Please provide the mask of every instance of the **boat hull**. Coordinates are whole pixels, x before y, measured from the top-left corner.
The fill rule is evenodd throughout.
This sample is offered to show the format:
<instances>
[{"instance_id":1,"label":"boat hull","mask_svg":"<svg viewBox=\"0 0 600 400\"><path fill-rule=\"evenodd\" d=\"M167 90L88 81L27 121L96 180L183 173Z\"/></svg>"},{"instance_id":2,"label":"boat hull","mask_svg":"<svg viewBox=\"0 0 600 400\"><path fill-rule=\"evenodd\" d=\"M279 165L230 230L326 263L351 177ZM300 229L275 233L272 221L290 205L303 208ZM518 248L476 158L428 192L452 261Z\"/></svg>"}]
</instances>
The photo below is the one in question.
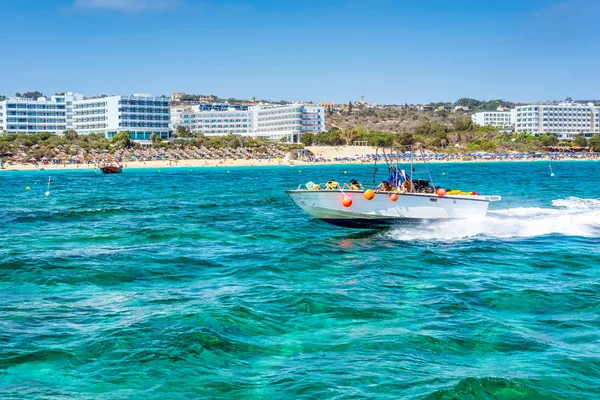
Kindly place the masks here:
<instances>
[{"instance_id":1,"label":"boat hull","mask_svg":"<svg viewBox=\"0 0 600 400\"><path fill-rule=\"evenodd\" d=\"M307 213L320 220L337 226L361 228L378 228L398 224L414 224L426 220L437 220L462 219L485 216L491 200L499 200L499 197L457 195L440 197L434 194L428 194L414 193L398 195L398 200L394 202L390 197L391 193L377 193L372 200L367 200L364 196L362 191L300 190L290 190L286 192L294 202ZM351 198L353 204L349 207L345 207L342 203L344 196Z\"/></svg>"},{"instance_id":2,"label":"boat hull","mask_svg":"<svg viewBox=\"0 0 600 400\"><path fill-rule=\"evenodd\" d=\"M122 168L117 166L102 166L104 167L100 167L101 172L105 174L111 174L120 173L122 172Z\"/></svg>"}]
</instances>

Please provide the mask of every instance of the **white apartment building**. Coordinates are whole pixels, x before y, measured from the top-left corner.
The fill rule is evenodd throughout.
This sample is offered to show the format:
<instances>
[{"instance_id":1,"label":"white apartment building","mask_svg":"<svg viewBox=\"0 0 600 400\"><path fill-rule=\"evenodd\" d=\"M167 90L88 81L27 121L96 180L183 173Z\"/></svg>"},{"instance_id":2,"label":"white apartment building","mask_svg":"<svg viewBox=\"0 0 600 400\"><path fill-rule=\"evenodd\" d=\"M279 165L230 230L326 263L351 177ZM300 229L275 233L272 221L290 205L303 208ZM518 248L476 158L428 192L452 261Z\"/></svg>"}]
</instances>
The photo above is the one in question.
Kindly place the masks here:
<instances>
[{"instance_id":1,"label":"white apartment building","mask_svg":"<svg viewBox=\"0 0 600 400\"><path fill-rule=\"evenodd\" d=\"M575 137L582 134L588 138L594 133L600 132L599 107L595 107L592 103L585 104L569 103L561 103L557 105L535 105L519 106L515 108L516 115L515 126L516 132L526 132L537 136L546 133L552 133L557 135L560 140L571 140Z\"/></svg>"},{"instance_id":2,"label":"white apartment building","mask_svg":"<svg viewBox=\"0 0 600 400\"><path fill-rule=\"evenodd\" d=\"M252 124L251 122L252 116L247 106L234 106L227 104L198 104L198 105L178 107L171 108L171 130L175 132L180 125L193 132L204 134L210 136L222 136L230 133L234 134L247 135L251 134Z\"/></svg>"},{"instance_id":3,"label":"white apartment building","mask_svg":"<svg viewBox=\"0 0 600 400\"><path fill-rule=\"evenodd\" d=\"M482 112L476 113L472 115L472 122L481 126L492 126L497 128L501 132L513 132L515 128L515 110L509 111L502 111Z\"/></svg>"},{"instance_id":4,"label":"white apartment building","mask_svg":"<svg viewBox=\"0 0 600 400\"><path fill-rule=\"evenodd\" d=\"M73 129L73 104L75 97L71 92L64 95L57 95L51 96L49 100L45 97L40 97L36 99L12 97L0 102L0 131L6 131L9 133L25 133L29 134L40 133L62 134L66 130Z\"/></svg>"},{"instance_id":5,"label":"white apartment building","mask_svg":"<svg viewBox=\"0 0 600 400\"><path fill-rule=\"evenodd\" d=\"M170 99L166 97L154 97L149 94L135 94L128 96L111 96L99 98L93 98L82 100L75 100L73 106L73 128L80 134L102 133L110 140L120 132L129 131L132 140L141 141L149 141L153 133L165 139L169 138L170 105Z\"/></svg>"},{"instance_id":6,"label":"white apartment building","mask_svg":"<svg viewBox=\"0 0 600 400\"><path fill-rule=\"evenodd\" d=\"M320 106L305 104L292 104L281 106L256 106L251 108L253 115L252 122L253 126L252 135L256 137L265 137L269 139L278 141L284 139L288 142L293 143L299 143L303 134L309 132L315 134L325 130L325 108Z\"/></svg>"},{"instance_id":7,"label":"white apartment building","mask_svg":"<svg viewBox=\"0 0 600 400\"><path fill-rule=\"evenodd\" d=\"M171 128L174 132L179 126L183 126L193 132L200 133L210 136L221 136L229 133L255 137L263 137L273 140L285 140L292 143L298 143L302 135L307 132L317 133L325 129L325 107L305 104L297 104L269 106L260 105L251 107L243 106L234 106L226 104L218 104L208 105L202 104L189 107L174 107L171 111Z\"/></svg>"}]
</instances>

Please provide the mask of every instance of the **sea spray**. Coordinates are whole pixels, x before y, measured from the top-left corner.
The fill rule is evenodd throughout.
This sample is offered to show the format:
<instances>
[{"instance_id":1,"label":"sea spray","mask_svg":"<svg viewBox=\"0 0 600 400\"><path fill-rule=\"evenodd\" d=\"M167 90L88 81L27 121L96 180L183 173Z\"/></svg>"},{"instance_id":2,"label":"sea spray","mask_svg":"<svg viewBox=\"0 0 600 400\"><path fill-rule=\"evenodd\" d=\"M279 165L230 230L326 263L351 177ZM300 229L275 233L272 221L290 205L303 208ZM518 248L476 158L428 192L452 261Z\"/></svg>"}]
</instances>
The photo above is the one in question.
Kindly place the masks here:
<instances>
[{"instance_id":1,"label":"sea spray","mask_svg":"<svg viewBox=\"0 0 600 400\"><path fill-rule=\"evenodd\" d=\"M389 233L390 237L397 240L419 240L452 241L471 239L525 238L549 235L557 235L591 237L600 237L600 200L571 197L552 201L554 207L550 208L532 207L523 207L488 211L487 217L437 222L424 222L415 226L393 228Z\"/></svg>"}]
</instances>

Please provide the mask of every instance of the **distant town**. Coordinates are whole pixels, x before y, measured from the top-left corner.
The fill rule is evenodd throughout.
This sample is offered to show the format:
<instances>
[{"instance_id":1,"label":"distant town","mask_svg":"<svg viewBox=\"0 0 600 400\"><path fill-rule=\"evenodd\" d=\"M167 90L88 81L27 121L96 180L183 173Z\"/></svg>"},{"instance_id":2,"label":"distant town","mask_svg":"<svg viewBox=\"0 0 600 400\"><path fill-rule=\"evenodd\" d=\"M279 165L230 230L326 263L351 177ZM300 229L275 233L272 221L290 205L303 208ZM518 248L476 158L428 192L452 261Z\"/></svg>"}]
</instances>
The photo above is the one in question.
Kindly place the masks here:
<instances>
[{"instance_id":1,"label":"distant town","mask_svg":"<svg viewBox=\"0 0 600 400\"><path fill-rule=\"evenodd\" d=\"M301 143L304 135L309 134L313 136L331 129L364 129L365 125L371 130L392 133L411 132L417 127L409 121L449 124L468 116L474 126L490 128L499 133L521 133L535 136L550 135L561 141L587 140L600 131L600 107L597 100L574 101L569 98L563 101L516 103L499 100L485 101L463 98L453 103L447 102L424 104L384 105L366 102L363 97L358 101L339 104L329 101L315 103L306 100L297 102L250 99L220 98L215 95L198 95L175 92L170 96L154 96L147 94L86 96L71 92L59 93L49 96L36 92L17 93L12 97L0 96L0 131L15 134L20 133L31 134L48 133L60 135L67 131L74 131L80 134L102 134L108 139L114 138L119 132L128 131L133 141L148 142L156 138L165 140L198 134L209 136L240 135L288 143Z\"/></svg>"}]
</instances>

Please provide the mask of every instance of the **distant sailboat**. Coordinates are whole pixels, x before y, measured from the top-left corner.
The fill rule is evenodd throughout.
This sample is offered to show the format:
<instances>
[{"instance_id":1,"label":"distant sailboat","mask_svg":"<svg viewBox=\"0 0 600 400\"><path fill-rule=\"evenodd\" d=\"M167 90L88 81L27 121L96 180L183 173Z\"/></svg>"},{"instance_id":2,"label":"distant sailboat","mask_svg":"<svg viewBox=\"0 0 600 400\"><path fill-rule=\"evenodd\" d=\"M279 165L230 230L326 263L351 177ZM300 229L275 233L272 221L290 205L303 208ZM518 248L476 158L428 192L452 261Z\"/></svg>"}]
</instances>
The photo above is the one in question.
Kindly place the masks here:
<instances>
[{"instance_id":1,"label":"distant sailboat","mask_svg":"<svg viewBox=\"0 0 600 400\"><path fill-rule=\"evenodd\" d=\"M549 165L550 172L551 172L550 176L552 177L556 176L555 175L552 170L551 165Z\"/></svg>"}]
</instances>

